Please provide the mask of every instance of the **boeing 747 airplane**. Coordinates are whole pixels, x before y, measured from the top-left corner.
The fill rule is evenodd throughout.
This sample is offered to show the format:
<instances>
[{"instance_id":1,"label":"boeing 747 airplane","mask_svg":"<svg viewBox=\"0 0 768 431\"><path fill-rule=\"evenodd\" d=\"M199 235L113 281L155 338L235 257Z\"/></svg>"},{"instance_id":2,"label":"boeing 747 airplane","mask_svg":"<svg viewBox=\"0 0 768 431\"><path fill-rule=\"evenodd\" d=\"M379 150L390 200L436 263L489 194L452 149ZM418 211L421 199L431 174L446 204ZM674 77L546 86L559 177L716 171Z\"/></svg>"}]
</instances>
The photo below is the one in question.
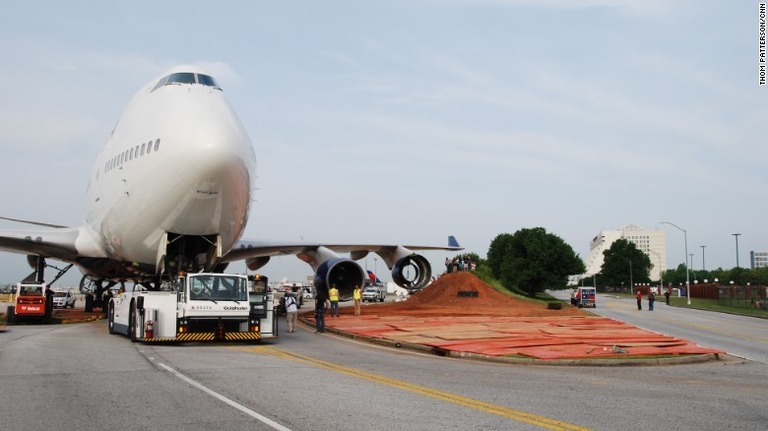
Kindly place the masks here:
<instances>
[{"instance_id":1,"label":"boeing 747 airplane","mask_svg":"<svg viewBox=\"0 0 768 431\"><path fill-rule=\"evenodd\" d=\"M367 275L356 262L371 252L377 253L392 271L393 280L402 287L419 290L430 281L431 271L428 261L412 250L462 250L451 236L448 246L411 246L376 244L333 244L251 241L241 239L247 222L256 172L256 160L249 137L214 77L197 66L178 66L152 80L136 94L111 132L92 170L87 191L82 226L71 227L7 217L3 219L36 226L29 230L0 230L0 250L24 254L35 271L31 276L40 281L44 280L45 258L51 258L76 265L84 273L80 289L100 295L107 288L121 282L132 282L151 290L158 289L163 281L171 280L180 272L223 272L230 262L244 260L248 268L254 271L264 266L272 256L295 255L311 266L315 274L315 286L321 293L334 283L345 298L349 298L355 285L363 285Z\"/></svg>"}]
</instances>

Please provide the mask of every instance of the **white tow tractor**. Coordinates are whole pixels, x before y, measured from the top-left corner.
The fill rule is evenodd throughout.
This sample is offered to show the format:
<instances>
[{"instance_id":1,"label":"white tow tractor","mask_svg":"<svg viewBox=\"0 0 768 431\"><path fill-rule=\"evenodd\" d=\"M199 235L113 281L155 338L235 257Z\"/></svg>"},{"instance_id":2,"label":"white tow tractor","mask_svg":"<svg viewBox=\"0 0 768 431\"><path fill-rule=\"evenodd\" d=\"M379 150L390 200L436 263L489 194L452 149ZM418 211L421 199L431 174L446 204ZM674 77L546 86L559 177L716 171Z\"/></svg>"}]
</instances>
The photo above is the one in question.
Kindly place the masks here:
<instances>
[{"instance_id":1,"label":"white tow tractor","mask_svg":"<svg viewBox=\"0 0 768 431\"><path fill-rule=\"evenodd\" d=\"M167 290L155 291L136 290L132 292L120 292L108 302L108 332L125 334L133 341L156 342L187 341L222 341L255 340L275 338L277 333L277 322L274 317L272 293L266 290L266 278L263 282L258 276L214 273L199 273L180 276L175 284L166 286Z\"/></svg>"}]
</instances>

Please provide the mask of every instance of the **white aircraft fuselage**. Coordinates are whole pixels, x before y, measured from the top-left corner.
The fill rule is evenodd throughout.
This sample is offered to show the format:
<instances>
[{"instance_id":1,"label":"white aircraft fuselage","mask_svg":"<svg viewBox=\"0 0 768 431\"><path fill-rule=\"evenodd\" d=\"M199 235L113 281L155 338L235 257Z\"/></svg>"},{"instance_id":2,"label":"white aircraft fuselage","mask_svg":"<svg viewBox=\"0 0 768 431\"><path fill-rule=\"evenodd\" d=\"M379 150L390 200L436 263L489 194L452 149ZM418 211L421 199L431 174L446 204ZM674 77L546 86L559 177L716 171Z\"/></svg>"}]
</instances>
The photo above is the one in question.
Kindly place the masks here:
<instances>
[{"instance_id":1,"label":"white aircraft fuselage","mask_svg":"<svg viewBox=\"0 0 768 431\"><path fill-rule=\"evenodd\" d=\"M188 235L219 235L221 252L225 254L242 235L247 221L254 182L256 162L250 140L238 117L215 82L199 68L192 66L180 66L151 81L138 92L125 110L99 155L92 172L87 192L84 215L84 225L89 235L81 235L77 246L79 253L94 256L102 255L119 261L158 265L165 250L163 242L166 232Z\"/></svg>"},{"instance_id":2,"label":"white aircraft fuselage","mask_svg":"<svg viewBox=\"0 0 768 431\"><path fill-rule=\"evenodd\" d=\"M266 265L272 256L295 255L315 271L314 283L318 293L328 292L329 287L336 286L344 298L350 298L355 287L364 285L366 274L357 262L371 252L377 253L391 271L393 280L400 286L413 290L421 289L431 281L431 269L428 261L413 250L462 250L452 236L447 246L433 246L386 244L334 244L300 241L241 240L248 218L252 191L255 185L256 159L246 131L215 80L198 66L178 66L148 83L135 95L114 128L96 161L88 185L82 226L74 227L17 219L0 215L0 219L36 225L34 230L0 230L0 250L26 254L36 280L44 280L45 260L51 258L79 266L84 274L80 290L95 292L97 299L104 290L118 282L132 281L157 290L164 280L171 280L181 271L221 272L230 262L243 261L253 272ZM350 253L348 258L337 253Z\"/></svg>"}]
</instances>

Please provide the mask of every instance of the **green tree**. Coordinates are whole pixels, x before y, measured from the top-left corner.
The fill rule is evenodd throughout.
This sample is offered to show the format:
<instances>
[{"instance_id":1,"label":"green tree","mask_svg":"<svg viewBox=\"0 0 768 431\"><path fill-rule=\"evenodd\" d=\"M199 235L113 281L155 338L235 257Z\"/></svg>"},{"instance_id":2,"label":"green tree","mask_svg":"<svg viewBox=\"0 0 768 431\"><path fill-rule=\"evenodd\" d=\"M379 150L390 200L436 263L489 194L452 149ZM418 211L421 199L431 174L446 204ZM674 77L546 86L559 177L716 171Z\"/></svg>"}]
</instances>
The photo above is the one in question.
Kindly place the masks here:
<instances>
[{"instance_id":1,"label":"green tree","mask_svg":"<svg viewBox=\"0 0 768 431\"><path fill-rule=\"evenodd\" d=\"M494 276L508 289L519 289L531 296L546 289L567 289L567 275L583 273L585 269L583 262L575 253L572 248L556 235L548 233L541 227L527 229L522 229L513 234L500 234L492 242L489 249L487 262Z\"/></svg>"},{"instance_id":2,"label":"green tree","mask_svg":"<svg viewBox=\"0 0 768 431\"><path fill-rule=\"evenodd\" d=\"M494 277L501 280L502 267L506 254L508 254L508 245L511 241L513 235L506 233L500 234L491 242L487 256L486 264L489 266Z\"/></svg>"},{"instance_id":3,"label":"green tree","mask_svg":"<svg viewBox=\"0 0 768 431\"><path fill-rule=\"evenodd\" d=\"M634 243L625 239L620 239L613 242L610 248L603 252L604 260L601 270L602 277L601 278L602 282L610 286L618 286L624 283L631 288L631 283L650 283L649 273L652 265L649 257L637 248Z\"/></svg>"}]
</instances>

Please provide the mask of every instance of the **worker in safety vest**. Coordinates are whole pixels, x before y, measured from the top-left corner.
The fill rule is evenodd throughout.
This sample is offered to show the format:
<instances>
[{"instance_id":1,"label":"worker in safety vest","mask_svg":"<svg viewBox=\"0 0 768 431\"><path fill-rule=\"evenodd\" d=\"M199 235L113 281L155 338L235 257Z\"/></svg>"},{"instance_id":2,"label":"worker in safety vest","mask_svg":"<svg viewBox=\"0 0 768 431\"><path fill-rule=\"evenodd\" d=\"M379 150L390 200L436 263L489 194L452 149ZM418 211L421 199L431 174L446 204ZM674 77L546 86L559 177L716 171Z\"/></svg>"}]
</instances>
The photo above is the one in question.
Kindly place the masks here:
<instances>
[{"instance_id":1,"label":"worker in safety vest","mask_svg":"<svg viewBox=\"0 0 768 431\"><path fill-rule=\"evenodd\" d=\"M359 285L356 285L353 292L354 309L354 313L356 317L361 315L361 290Z\"/></svg>"},{"instance_id":2,"label":"worker in safety vest","mask_svg":"<svg viewBox=\"0 0 768 431\"><path fill-rule=\"evenodd\" d=\"M331 317L339 317L339 292L334 283L329 290L330 312Z\"/></svg>"}]
</instances>

